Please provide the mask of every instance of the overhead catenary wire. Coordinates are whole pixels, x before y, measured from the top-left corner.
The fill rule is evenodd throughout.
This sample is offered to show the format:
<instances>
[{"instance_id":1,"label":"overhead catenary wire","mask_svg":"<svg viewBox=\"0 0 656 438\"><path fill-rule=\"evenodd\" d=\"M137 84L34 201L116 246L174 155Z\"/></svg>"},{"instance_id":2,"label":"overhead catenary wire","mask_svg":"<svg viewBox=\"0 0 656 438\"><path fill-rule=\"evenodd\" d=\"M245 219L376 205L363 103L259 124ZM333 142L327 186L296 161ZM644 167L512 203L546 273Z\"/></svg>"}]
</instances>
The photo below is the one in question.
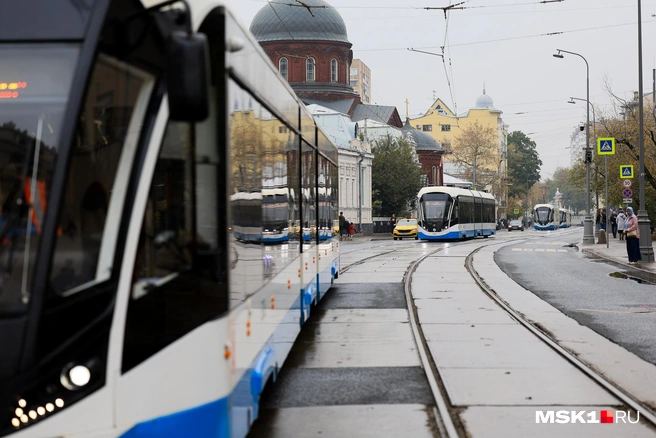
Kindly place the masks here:
<instances>
[{"instance_id":1,"label":"overhead catenary wire","mask_svg":"<svg viewBox=\"0 0 656 438\"><path fill-rule=\"evenodd\" d=\"M588 28L544 33L538 34L504 38L487 40L476 41L454 44L450 44L450 47L458 47L470 45L482 44L507 41L514 40L536 38L548 36L562 35L564 34L600 30L610 28L626 26L636 26L636 21L631 23L626 23L593 27ZM406 50L406 48L399 48L370 48L358 49L359 52L376 51L395 51ZM427 46L423 47L417 47L417 49L424 49L428 50L441 49L441 47L431 46ZM656 20L650 20L648 21L643 21L643 23L656 23Z\"/></svg>"}]
</instances>

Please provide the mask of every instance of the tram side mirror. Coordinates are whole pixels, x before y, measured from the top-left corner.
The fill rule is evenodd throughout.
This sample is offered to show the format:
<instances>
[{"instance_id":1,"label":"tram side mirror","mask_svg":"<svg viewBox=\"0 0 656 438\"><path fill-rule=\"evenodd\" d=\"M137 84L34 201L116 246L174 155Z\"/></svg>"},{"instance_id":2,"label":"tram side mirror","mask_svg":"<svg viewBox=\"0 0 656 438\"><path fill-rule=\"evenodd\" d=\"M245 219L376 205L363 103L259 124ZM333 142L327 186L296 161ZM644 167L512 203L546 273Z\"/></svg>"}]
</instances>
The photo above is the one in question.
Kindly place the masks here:
<instances>
[{"instance_id":1,"label":"tram side mirror","mask_svg":"<svg viewBox=\"0 0 656 438\"><path fill-rule=\"evenodd\" d=\"M208 100L209 88L208 45L206 35L199 33L189 35L183 32L175 32L170 36L167 72L168 87L167 85L170 119L176 121L199 122L205 120L209 114L209 104Z\"/></svg>"}]
</instances>

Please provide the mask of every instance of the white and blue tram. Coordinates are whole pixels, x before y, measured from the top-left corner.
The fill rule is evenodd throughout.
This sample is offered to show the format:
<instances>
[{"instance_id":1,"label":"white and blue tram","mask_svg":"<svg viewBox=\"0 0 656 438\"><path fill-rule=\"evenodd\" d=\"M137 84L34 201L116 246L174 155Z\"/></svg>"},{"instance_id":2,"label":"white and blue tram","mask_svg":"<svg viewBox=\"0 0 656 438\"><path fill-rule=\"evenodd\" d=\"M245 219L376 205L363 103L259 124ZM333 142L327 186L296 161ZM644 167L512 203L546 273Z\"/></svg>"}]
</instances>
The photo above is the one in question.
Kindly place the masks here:
<instances>
[{"instance_id":1,"label":"white and blue tram","mask_svg":"<svg viewBox=\"0 0 656 438\"><path fill-rule=\"evenodd\" d=\"M568 228L572 226L572 211L568 209L562 208L560 208L559 211L560 218L560 222L559 227L562 228Z\"/></svg>"},{"instance_id":2,"label":"white and blue tram","mask_svg":"<svg viewBox=\"0 0 656 438\"><path fill-rule=\"evenodd\" d=\"M260 190L255 192L238 192L230 196L231 214L232 222L231 226L234 237L239 240L245 242L259 243L263 242L263 226L264 218L267 214L263 201L263 195Z\"/></svg>"},{"instance_id":3,"label":"white and blue tram","mask_svg":"<svg viewBox=\"0 0 656 438\"><path fill-rule=\"evenodd\" d=\"M558 207L551 204L536 204L533 210L534 228L536 230L553 230L561 228L561 211Z\"/></svg>"},{"instance_id":4,"label":"white and blue tram","mask_svg":"<svg viewBox=\"0 0 656 438\"><path fill-rule=\"evenodd\" d=\"M262 243L269 244L281 243L289 241L289 219L293 213L290 209L289 196L289 188L267 188L262 190Z\"/></svg>"},{"instance_id":5,"label":"white and blue tram","mask_svg":"<svg viewBox=\"0 0 656 438\"><path fill-rule=\"evenodd\" d=\"M0 96L0 200L3 218L0 234L0 436L18 437L244 437L258 415L259 399L265 384L277 375L312 307L330 288L339 270L339 243L334 239L299 239L274 246L241 242L230 230L244 204L259 226L268 222L267 178L274 172L292 193L305 193L304 197L290 197L287 224L303 219L311 229L318 225L318 179L333 207L323 212L337 212L337 148L316 126L312 117L251 35L235 21L228 8L217 0L158 1L140 0L21 0L0 16L0 82L7 86Z\"/></svg>"},{"instance_id":6,"label":"white and blue tram","mask_svg":"<svg viewBox=\"0 0 656 438\"><path fill-rule=\"evenodd\" d=\"M479 236L487 237L496 234L495 213L495 199L490 193L452 187L435 186L422 188L417 195L416 203L418 212L418 231L419 239L426 240L450 240L472 238Z\"/></svg>"}]
</instances>

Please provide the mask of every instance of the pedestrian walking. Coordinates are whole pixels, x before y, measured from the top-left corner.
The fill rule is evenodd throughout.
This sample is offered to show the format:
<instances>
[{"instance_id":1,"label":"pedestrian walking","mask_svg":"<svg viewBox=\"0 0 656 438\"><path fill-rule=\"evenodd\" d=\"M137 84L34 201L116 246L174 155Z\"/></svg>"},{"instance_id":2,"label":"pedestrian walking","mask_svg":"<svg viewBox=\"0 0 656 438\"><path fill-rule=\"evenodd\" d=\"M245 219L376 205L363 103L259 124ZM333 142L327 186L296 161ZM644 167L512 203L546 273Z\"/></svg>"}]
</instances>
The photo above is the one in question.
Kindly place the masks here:
<instances>
[{"instance_id":1,"label":"pedestrian walking","mask_svg":"<svg viewBox=\"0 0 656 438\"><path fill-rule=\"evenodd\" d=\"M626 233L626 241L629 264L634 265L641 260L641 256L639 244L639 240L640 236L637 218L633 211L632 207L627 207L626 212L627 217L625 229Z\"/></svg>"},{"instance_id":2,"label":"pedestrian walking","mask_svg":"<svg viewBox=\"0 0 656 438\"><path fill-rule=\"evenodd\" d=\"M626 217L625 212L621 210L617 217L617 227L619 235L619 240L624 240L624 233L626 221Z\"/></svg>"},{"instance_id":3,"label":"pedestrian walking","mask_svg":"<svg viewBox=\"0 0 656 438\"><path fill-rule=\"evenodd\" d=\"M613 238L617 238L617 229L618 231L617 224L617 211L613 211L613 212L610 219L611 228L613 236Z\"/></svg>"},{"instance_id":4,"label":"pedestrian walking","mask_svg":"<svg viewBox=\"0 0 656 438\"><path fill-rule=\"evenodd\" d=\"M343 214L343 212L340 212L339 219L339 225L340 239L345 233L346 235L348 231L347 228L347 221Z\"/></svg>"},{"instance_id":5,"label":"pedestrian walking","mask_svg":"<svg viewBox=\"0 0 656 438\"><path fill-rule=\"evenodd\" d=\"M391 234L393 234L393 231L396 225L397 220L396 219L395 214L392 214L392 215L390 219L391 230Z\"/></svg>"}]
</instances>

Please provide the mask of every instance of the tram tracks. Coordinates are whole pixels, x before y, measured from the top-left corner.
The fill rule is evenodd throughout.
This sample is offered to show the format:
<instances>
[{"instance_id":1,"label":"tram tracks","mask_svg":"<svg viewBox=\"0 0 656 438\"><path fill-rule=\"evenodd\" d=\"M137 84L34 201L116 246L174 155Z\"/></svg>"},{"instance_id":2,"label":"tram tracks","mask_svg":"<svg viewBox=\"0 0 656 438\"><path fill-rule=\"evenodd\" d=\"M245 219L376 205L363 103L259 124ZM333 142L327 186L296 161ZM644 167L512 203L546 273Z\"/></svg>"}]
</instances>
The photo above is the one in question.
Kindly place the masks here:
<instances>
[{"instance_id":1,"label":"tram tracks","mask_svg":"<svg viewBox=\"0 0 656 438\"><path fill-rule=\"evenodd\" d=\"M653 426L656 426L656 412L649 406L636 399L629 393L608 379L599 372L591 365L579 359L575 353L566 348L538 326L524 317L524 315L514 309L506 302L499 297L496 293L480 276L474 267L473 262L474 255L484 247L483 246L473 251L466 259L465 264L472 277L486 295L492 299L512 317L556 352L627 406L637 412L640 412L640 417L644 419Z\"/></svg>"},{"instance_id":2,"label":"tram tracks","mask_svg":"<svg viewBox=\"0 0 656 438\"><path fill-rule=\"evenodd\" d=\"M545 344L611 394L627 407L639 413L641 418L652 426L656 426L656 414L652 408L636 399L629 393L604 376L591 365L579 359L575 353L564 347L557 341L537 325L527 319L502 299L495 292L478 273L474 266L474 255L485 247L502 244L506 242L496 242L479 246L469 253L465 260L465 267L480 289L514 319L537 337ZM418 311L414 301L411 288L412 276L419 266L425 259L442 251L447 247L441 247L423 255L411 263L404 276L403 281L411 327L422 366L425 372L436 405L434 413L440 436L454 438L468 435L460 421L458 415L459 409L451 404L443 381L436 364L432 357L418 317ZM516 241L526 240L525 238L510 239L507 241ZM472 243L471 240L460 244Z\"/></svg>"}]
</instances>

